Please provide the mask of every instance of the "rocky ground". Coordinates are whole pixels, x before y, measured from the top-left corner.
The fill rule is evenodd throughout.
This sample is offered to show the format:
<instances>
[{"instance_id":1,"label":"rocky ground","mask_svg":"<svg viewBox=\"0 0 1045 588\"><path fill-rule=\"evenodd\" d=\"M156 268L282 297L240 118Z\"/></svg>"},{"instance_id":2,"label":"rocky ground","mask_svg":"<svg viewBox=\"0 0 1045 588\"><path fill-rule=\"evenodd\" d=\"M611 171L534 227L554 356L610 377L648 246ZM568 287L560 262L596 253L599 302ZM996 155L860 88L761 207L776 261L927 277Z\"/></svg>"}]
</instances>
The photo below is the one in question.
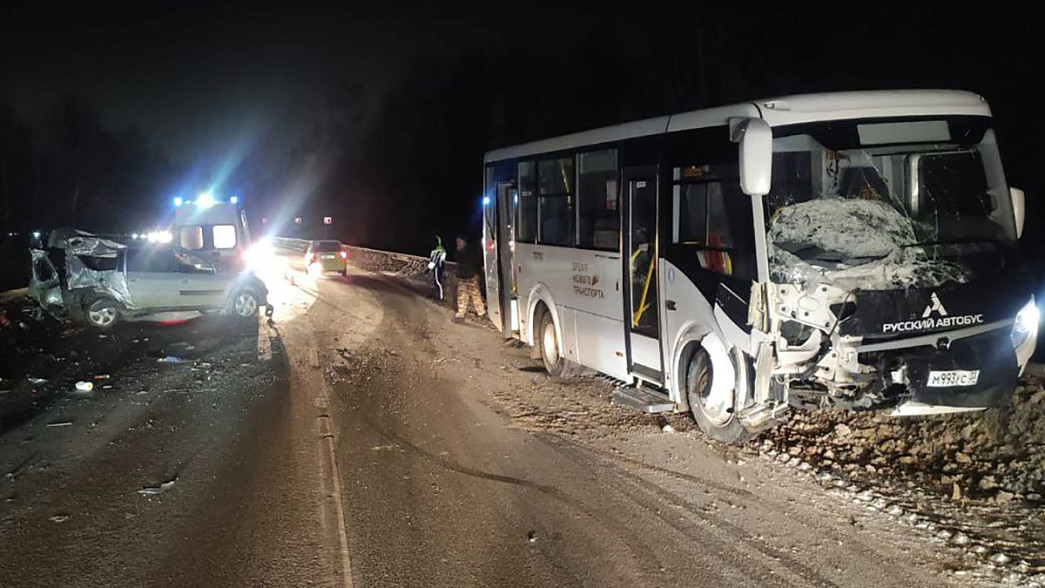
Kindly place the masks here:
<instances>
[{"instance_id":1,"label":"rocky ground","mask_svg":"<svg viewBox=\"0 0 1045 588\"><path fill-rule=\"evenodd\" d=\"M1028 377L1015 391L1011 405L1005 408L950 416L895 418L869 413L819 412L795 415L788 424L768 433L759 446L769 455L781 452L808 462L815 467L838 471L855 480L873 480L888 475L902 477L907 485L919 487L929 494L957 502L1005 505L1015 502L1031 508L1041 505L1045 491L1045 391L1039 378Z\"/></svg>"},{"instance_id":2,"label":"rocky ground","mask_svg":"<svg viewBox=\"0 0 1045 588\"><path fill-rule=\"evenodd\" d=\"M813 475L826 490L885 513L935 536L941 547L958 553L964 559L979 560L1014 585L1045 584L1045 510L1041 501L1045 487L1045 391L1039 378L1026 376L1014 393L1011 405L978 413L897 419L874 413L817 412L794 415L788 424L774 429L748 446L748 451Z\"/></svg>"}]
</instances>

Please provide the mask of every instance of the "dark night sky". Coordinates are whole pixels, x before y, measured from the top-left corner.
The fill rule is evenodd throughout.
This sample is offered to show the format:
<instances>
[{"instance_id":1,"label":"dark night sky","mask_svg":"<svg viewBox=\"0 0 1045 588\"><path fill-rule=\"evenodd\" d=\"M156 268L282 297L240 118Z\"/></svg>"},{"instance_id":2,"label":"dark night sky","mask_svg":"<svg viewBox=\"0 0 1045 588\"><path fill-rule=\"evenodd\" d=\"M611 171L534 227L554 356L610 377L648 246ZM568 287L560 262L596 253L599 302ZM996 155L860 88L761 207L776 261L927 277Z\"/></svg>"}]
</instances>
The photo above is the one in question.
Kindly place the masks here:
<instances>
[{"instance_id":1,"label":"dark night sky","mask_svg":"<svg viewBox=\"0 0 1045 588\"><path fill-rule=\"evenodd\" d=\"M145 16L135 9L83 7L77 13L61 9L12 14L0 19L0 52L4 57L0 71L1 87L19 108L29 112L60 91L72 91L93 98L107 123L116 127L136 125L173 157L188 160L220 160L246 143L255 145L284 140L307 124L323 103L325 87L333 80L347 78L379 86L398 71L414 52L440 42L436 22L416 29L423 15L415 13L411 21L393 21L385 14L361 11L332 14L318 11L268 12L222 7L191 11L181 7L170 7ZM451 22L447 30L458 30Z\"/></svg>"},{"instance_id":2,"label":"dark night sky","mask_svg":"<svg viewBox=\"0 0 1045 588\"><path fill-rule=\"evenodd\" d=\"M487 4L481 11L451 10L430 3L383 3L376 9L341 4L336 11L293 7L274 12L248 7L147 6L58 8L0 8L0 97L27 118L45 117L47 105L60 93L70 91L94 101L105 125L116 129L134 125L162 152L201 177L224 173L240 178L256 177L282 159L303 133L328 115L330 95L346 82L363 91L358 100L378 99L419 61L451 63L464 51L483 53L502 46L541 51L544 59L562 64L590 64L581 52L612 45L619 61L632 69L613 73L615 81L590 95L612 102L625 100L612 83L627 84L640 71L660 64L663 56L690 51L697 23L715 21L719 33L710 40L709 78L726 87L732 78L751 78L752 98L790 92L884 88L952 87L982 92L994 106L1011 183L1025 185L1033 201L1042 185L1037 173L1045 154L1039 145L1042 57L1035 23L1023 14L999 10L971 12L859 3L848 13L837 5L751 4L736 7L688 2L671 5L644 4L625 14L598 3L589 9L530 3L510 11L507 4ZM632 91L631 102L589 121L560 116L546 126L558 133L623 121L619 117L664 114L667 108L698 106L683 98L654 95L637 104ZM478 193L478 152L473 170L449 174L465 200ZM561 88L566 103L596 82L581 71ZM531 139L528 128L511 128L500 135L515 140ZM496 68L509 73L518 65L506 50ZM716 57L743 53L743 58L721 60L735 65L715 69ZM530 92L521 78L516 92Z\"/></svg>"}]
</instances>

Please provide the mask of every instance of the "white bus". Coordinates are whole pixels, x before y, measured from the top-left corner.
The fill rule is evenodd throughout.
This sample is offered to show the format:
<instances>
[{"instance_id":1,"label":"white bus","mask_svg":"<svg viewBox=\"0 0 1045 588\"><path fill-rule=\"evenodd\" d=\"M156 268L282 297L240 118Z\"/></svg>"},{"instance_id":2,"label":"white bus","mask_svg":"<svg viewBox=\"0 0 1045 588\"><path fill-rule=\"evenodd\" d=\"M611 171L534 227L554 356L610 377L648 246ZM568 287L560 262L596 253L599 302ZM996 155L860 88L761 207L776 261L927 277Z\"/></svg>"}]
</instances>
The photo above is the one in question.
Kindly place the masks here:
<instances>
[{"instance_id":1,"label":"white bus","mask_svg":"<svg viewBox=\"0 0 1045 588\"><path fill-rule=\"evenodd\" d=\"M886 91L793 96L666 116L495 150L484 155L484 236L485 276L491 319L505 335L527 342L553 376L584 365L626 383L649 409L689 410L709 437L735 443L784 419L795 408L886 408L899 415L975 410L1006 403L1035 346L1038 318L1030 284L1017 259L1016 246L1023 222L1023 192L1007 188L986 101L977 95L955 91Z\"/></svg>"}]
</instances>

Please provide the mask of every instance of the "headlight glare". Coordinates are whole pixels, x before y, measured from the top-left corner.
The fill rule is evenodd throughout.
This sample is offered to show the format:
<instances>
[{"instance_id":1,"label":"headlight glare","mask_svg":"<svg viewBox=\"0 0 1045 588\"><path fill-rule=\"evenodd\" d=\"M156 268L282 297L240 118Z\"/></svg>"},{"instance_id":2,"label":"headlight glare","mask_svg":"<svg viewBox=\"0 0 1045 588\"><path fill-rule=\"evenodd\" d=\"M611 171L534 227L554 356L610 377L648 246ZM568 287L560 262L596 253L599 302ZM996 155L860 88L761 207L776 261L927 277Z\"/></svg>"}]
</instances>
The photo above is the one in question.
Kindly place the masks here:
<instances>
[{"instance_id":1,"label":"headlight glare","mask_svg":"<svg viewBox=\"0 0 1045 588\"><path fill-rule=\"evenodd\" d=\"M1031 337L1037 335L1038 328L1040 317L1040 313L1033 299L1029 303L1024 306L1017 314L1012 328L1011 337L1014 348L1020 346L1024 343Z\"/></svg>"}]
</instances>

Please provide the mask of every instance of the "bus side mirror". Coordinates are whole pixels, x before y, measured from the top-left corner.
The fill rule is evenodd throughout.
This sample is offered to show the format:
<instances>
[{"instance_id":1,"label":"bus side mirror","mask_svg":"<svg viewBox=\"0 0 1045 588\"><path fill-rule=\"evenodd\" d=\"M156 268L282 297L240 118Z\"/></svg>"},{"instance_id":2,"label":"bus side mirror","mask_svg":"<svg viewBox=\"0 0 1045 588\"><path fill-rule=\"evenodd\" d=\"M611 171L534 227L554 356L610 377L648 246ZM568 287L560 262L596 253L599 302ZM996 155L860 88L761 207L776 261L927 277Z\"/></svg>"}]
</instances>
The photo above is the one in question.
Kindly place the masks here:
<instances>
[{"instance_id":1,"label":"bus side mirror","mask_svg":"<svg viewBox=\"0 0 1045 588\"><path fill-rule=\"evenodd\" d=\"M1025 219L1025 194L1023 190L1016 188L1010 188L1010 192L1015 220L1017 238L1021 237L1023 232Z\"/></svg>"},{"instance_id":2,"label":"bus side mirror","mask_svg":"<svg viewBox=\"0 0 1045 588\"><path fill-rule=\"evenodd\" d=\"M772 131L769 125L763 119L749 118L731 121L731 138L733 142L739 143L739 168L741 188L747 194L751 196L762 196L768 194L770 190L772 169Z\"/></svg>"}]
</instances>

